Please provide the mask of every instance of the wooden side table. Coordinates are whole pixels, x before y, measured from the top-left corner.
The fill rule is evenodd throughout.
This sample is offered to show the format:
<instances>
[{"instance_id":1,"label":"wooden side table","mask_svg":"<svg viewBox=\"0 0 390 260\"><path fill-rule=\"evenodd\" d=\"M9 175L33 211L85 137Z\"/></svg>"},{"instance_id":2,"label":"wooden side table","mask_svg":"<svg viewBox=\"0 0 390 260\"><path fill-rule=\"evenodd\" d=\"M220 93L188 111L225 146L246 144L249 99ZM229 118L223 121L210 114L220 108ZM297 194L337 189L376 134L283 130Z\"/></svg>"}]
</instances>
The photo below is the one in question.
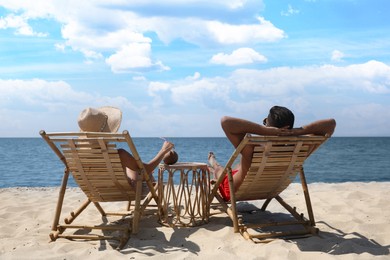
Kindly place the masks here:
<instances>
[{"instance_id":1,"label":"wooden side table","mask_svg":"<svg viewBox=\"0 0 390 260\"><path fill-rule=\"evenodd\" d=\"M208 170L207 164L192 162L183 162L172 165L160 164L158 175L159 188L158 192L163 208L163 212L160 216L160 222L164 225L173 227L174 226L188 227L201 225L207 223L208 223L210 211L208 200L209 200L210 184L210 174ZM174 182L174 176L178 179L179 183L175 185Z\"/></svg>"}]
</instances>

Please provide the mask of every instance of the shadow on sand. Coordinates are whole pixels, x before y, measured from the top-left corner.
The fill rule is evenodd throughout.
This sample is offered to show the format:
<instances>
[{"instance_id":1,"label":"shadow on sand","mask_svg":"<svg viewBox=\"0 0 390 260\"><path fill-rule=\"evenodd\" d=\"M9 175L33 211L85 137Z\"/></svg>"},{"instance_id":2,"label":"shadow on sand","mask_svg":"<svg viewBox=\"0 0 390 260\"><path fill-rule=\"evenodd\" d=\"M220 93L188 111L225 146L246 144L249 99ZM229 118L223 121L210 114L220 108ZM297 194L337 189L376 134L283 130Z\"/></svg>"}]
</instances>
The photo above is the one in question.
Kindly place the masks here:
<instances>
[{"instance_id":1,"label":"shadow on sand","mask_svg":"<svg viewBox=\"0 0 390 260\"><path fill-rule=\"evenodd\" d=\"M138 253L144 256L153 256L161 254L167 254L175 252L186 252L192 255L198 255L201 249L199 245L191 241L191 235L203 229L210 231L217 231L227 226L232 227L232 223L229 217L224 213L217 213L218 217L210 216L210 223L195 227L188 228L184 227L162 227L156 219L156 216L148 216L142 220L142 228L137 235L131 235L129 240L125 246L120 252L124 254ZM331 226L327 222L320 221L316 223L321 232L317 235L304 238L284 239L288 243L293 243L303 252L321 252L332 255L355 254L359 254L366 253L375 256L386 255L390 255L390 245L381 245L376 241L356 232L346 233L341 230ZM272 213L267 211L263 212L252 205L246 204L241 204L241 213L250 221L261 219L284 220L292 216L285 213ZM107 242L102 241L99 250L104 250L108 247ZM110 247L115 247L117 242L110 242ZM265 244L254 244L252 245L261 247ZM239 233L234 234L232 229L232 235L240 236ZM331 231L321 231L321 228L324 229ZM253 243L249 240L248 243Z\"/></svg>"}]
</instances>

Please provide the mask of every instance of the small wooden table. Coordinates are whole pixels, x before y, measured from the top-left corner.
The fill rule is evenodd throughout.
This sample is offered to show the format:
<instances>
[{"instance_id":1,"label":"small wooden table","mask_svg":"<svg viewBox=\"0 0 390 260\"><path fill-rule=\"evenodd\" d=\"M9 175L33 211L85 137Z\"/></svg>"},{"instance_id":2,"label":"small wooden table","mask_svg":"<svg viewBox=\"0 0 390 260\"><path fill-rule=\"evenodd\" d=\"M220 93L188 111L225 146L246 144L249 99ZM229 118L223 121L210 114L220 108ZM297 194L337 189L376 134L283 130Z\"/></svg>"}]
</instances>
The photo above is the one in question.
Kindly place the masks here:
<instances>
[{"instance_id":1,"label":"small wooden table","mask_svg":"<svg viewBox=\"0 0 390 260\"><path fill-rule=\"evenodd\" d=\"M158 178L159 186L158 194L163 208L163 212L160 216L160 222L164 225L173 227L174 226L188 227L201 225L207 223L208 223L210 211L208 202L210 189L210 176L207 164L192 162L183 162L172 165L160 164L159 167ZM177 176L179 183L175 185L174 182L174 176Z\"/></svg>"}]
</instances>

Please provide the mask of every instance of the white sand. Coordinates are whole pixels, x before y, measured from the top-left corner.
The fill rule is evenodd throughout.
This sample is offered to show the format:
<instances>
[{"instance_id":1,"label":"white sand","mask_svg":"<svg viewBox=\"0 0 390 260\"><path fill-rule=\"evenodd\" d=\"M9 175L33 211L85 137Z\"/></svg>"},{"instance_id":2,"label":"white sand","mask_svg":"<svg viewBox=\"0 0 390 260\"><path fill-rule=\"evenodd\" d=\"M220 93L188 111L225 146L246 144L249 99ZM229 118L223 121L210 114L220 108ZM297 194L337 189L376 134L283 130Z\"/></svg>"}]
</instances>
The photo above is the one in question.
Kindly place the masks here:
<instances>
[{"instance_id":1,"label":"white sand","mask_svg":"<svg viewBox=\"0 0 390 260\"><path fill-rule=\"evenodd\" d=\"M175 228L163 227L158 224L156 216L148 216L142 220L139 234L132 236L122 251L116 251L108 241L73 241L62 239L48 243L55 207L57 202L58 188L22 188L0 189L0 259L119 259L141 259L145 258L172 259L238 259L379 259L390 259L390 182L377 183L309 184L309 186L316 222L320 232L318 236L292 240L278 240L265 244L256 244L246 240L237 233L233 233L231 221L226 214L213 215L208 224L193 228ZM304 200L298 184L293 184L281 195L285 200L303 210ZM84 195L77 189L69 189L65 201L65 212L68 213L75 201L84 200ZM91 206L84 214L87 219L101 221L98 211ZM277 210L279 207L277 202L271 202L268 210ZM118 207L118 203L112 203L108 207Z\"/></svg>"}]
</instances>

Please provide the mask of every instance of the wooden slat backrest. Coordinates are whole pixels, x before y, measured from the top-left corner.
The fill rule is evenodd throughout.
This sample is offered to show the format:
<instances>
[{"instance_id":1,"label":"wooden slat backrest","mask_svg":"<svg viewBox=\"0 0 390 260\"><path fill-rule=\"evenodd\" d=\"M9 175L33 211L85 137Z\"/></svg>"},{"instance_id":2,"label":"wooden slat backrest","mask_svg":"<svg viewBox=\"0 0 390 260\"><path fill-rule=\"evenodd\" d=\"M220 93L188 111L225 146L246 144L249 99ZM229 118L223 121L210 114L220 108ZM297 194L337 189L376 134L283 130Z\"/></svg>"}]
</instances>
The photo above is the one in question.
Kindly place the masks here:
<instances>
[{"instance_id":1,"label":"wooden slat backrest","mask_svg":"<svg viewBox=\"0 0 390 260\"><path fill-rule=\"evenodd\" d=\"M91 201L96 202L123 201L135 200L135 192L128 182L120 160L117 148L117 143L122 142L127 142L125 138L120 134L108 134L89 134L88 135L76 134L71 135L47 134L52 142L55 143L64 158L63 160L67 168L72 174L75 181Z\"/></svg>"},{"instance_id":2,"label":"wooden slat backrest","mask_svg":"<svg viewBox=\"0 0 390 260\"><path fill-rule=\"evenodd\" d=\"M285 189L293 182L296 176L302 168L303 164L310 154L314 152L327 138L320 136L296 136L290 137L258 136L253 136L247 135L247 145L254 145L254 151L251 166L241 186L235 194L237 200L249 200L273 198Z\"/></svg>"}]
</instances>

